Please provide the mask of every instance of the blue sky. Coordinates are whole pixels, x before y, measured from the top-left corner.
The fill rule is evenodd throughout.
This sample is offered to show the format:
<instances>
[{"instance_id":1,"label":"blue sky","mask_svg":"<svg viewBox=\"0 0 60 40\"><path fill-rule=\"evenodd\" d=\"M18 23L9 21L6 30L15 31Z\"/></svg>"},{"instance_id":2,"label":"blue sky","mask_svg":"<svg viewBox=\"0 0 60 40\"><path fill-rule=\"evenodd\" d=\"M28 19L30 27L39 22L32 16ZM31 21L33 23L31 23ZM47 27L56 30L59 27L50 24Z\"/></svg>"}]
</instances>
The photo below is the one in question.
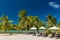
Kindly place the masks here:
<instances>
[{"instance_id":1,"label":"blue sky","mask_svg":"<svg viewBox=\"0 0 60 40\"><path fill-rule=\"evenodd\" d=\"M38 16L39 16L40 19L44 21L46 20L46 15L51 14L58 19L56 20L59 21L60 21L60 0L0 0L0 16L4 14L9 16L9 20L10 19L15 21L12 23L17 23L18 19L18 15L17 17L19 10L24 9L28 10L27 11L27 15Z\"/></svg>"}]
</instances>

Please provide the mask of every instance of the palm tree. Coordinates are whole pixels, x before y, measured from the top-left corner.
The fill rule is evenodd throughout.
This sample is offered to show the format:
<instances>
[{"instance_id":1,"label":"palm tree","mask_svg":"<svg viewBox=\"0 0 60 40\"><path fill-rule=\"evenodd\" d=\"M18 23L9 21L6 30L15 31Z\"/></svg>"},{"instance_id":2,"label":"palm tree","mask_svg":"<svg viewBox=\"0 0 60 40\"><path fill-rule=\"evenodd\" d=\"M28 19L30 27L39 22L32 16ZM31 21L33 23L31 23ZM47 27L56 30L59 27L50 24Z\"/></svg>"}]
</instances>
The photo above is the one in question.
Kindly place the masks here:
<instances>
[{"instance_id":1,"label":"palm tree","mask_svg":"<svg viewBox=\"0 0 60 40\"><path fill-rule=\"evenodd\" d=\"M11 25L10 25L12 21L13 23L13 21L8 19L8 16L4 15L0 18L1 19L2 25L2 29L6 32L7 29L9 31L11 29Z\"/></svg>"},{"instance_id":2,"label":"palm tree","mask_svg":"<svg viewBox=\"0 0 60 40\"><path fill-rule=\"evenodd\" d=\"M50 28L52 25L52 15L50 14L46 16L47 21L47 25L48 27L46 28Z\"/></svg>"},{"instance_id":3,"label":"palm tree","mask_svg":"<svg viewBox=\"0 0 60 40\"><path fill-rule=\"evenodd\" d=\"M34 24L37 29L38 34L39 32L39 25L38 27L39 20L38 16L35 16L34 20Z\"/></svg>"},{"instance_id":4,"label":"palm tree","mask_svg":"<svg viewBox=\"0 0 60 40\"><path fill-rule=\"evenodd\" d=\"M47 29L51 27L52 27L52 15L50 14L46 16L47 22L46 23ZM46 33L49 34L52 32L50 30L46 30Z\"/></svg>"},{"instance_id":5,"label":"palm tree","mask_svg":"<svg viewBox=\"0 0 60 40\"><path fill-rule=\"evenodd\" d=\"M21 10L18 15L19 18L18 23L19 21L18 26L18 31L19 33L19 28L24 29L25 27L25 22L27 18L26 17L26 10Z\"/></svg>"},{"instance_id":6,"label":"palm tree","mask_svg":"<svg viewBox=\"0 0 60 40\"><path fill-rule=\"evenodd\" d=\"M21 17L27 16L26 15L26 10L22 9L24 10L19 11L19 12L18 16Z\"/></svg>"},{"instance_id":7,"label":"palm tree","mask_svg":"<svg viewBox=\"0 0 60 40\"><path fill-rule=\"evenodd\" d=\"M48 25L52 26L51 25L55 26L54 25L56 26L56 18L54 16L53 18L51 14L50 14L46 17L48 22L47 21Z\"/></svg>"},{"instance_id":8,"label":"palm tree","mask_svg":"<svg viewBox=\"0 0 60 40\"><path fill-rule=\"evenodd\" d=\"M8 16L3 15L1 18L2 20L2 27L4 31L5 29L5 33L7 29L6 26L6 25L8 22Z\"/></svg>"},{"instance_id":9,"label":"palm tree","mask_svg":"<svg viewBox=\"0 0 60 40\"><path fill-rule=\"evenodd\" d=\"M54 17L52 17L52 20L53 26L56 26L56 18Z\"/></svg>"},{"instance_id":10,"label":"palm tree","mask_svg":"<svg viewBox=\"0 0 60 40\"><path fill-rule=\"evenodd\" d=\"M2 21L1 23L2 20L0 16L0 30L2 30Z\"/></svg>"},{"instance_id":11,"label":"palm tree","mask_svg":"<svg viewBox=\"0 0 60 40\"><path fill-rule=\"evenodd\" d=\"M50 14L49 13L46 17L47 20L51 20L52 19L52 15Z\"/></svg>"},{"instance_id":12,"label":"palm tree","mask_svg":"<svg viewBox=\"0 0 60 40\"><path fill-rule=\"evenodd\" d=\"M48 27L46 28L49 28L53 26L56 26L56 18L54 16L53 18L51 14L50 14L46 17L47 19L47 23ZM51 31L49 30L46 31L49 33L48 31Z\"/></svg>"},{"instance_id":13,"label":"palm tree","mask_svg":"<svg viewBox=\"0 0 60 40\"><path fill-rule=\"evenodd\" d=\"M27 16L28 21L29 19L30 29L34 24L34 16Z\"/></svg>"},{"instance_id":14,"label":"palm tree","mask_svg":"<svg viewBox=\"0 0 60 40\"><path fill-rule=\"evenodd\" d=\"M28 31L30 27L30 20L27 19L25 22L25 26Z\"/></svg>"}]
</instances>

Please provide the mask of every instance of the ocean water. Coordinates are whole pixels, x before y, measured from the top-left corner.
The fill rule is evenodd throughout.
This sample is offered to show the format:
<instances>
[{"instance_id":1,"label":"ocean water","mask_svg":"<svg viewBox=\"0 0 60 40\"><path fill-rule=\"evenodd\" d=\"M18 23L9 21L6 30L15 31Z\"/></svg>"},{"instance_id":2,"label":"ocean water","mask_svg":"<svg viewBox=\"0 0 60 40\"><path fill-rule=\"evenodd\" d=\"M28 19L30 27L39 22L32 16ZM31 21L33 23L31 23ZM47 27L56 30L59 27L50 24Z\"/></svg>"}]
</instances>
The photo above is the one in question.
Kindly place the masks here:
<instances>
[{"instance_id":1,"label":"ocean water","mask_svg":"<svg viewBox=\"0 0 60 40\"><path fill-rule=\"evenodd\" d=\"M25 30L19 30L20 33L30 32L34 32L34 30L27 30L29 31ZM19 31L17 30L6 30L6 32L13 32L17 33ZM45 30L39 30L40 33L45 32ZM0 33L5 32L4 30L0 30ZM37 33L37 30L36 31Z\"/></svg>"}]
</instances>

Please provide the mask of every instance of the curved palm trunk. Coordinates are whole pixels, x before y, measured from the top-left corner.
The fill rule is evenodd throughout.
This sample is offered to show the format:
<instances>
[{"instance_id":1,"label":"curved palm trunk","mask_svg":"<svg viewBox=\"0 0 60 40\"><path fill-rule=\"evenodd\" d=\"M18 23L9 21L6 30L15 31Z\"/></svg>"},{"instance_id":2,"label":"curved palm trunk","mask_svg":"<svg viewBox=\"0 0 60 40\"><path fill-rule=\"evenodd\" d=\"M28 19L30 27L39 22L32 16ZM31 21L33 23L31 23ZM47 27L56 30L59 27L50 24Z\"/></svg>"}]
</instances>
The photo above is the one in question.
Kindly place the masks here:
<instances>
[{"instance_id":1,"label":"curved palm trunk","mask_svg":"<svg viewBox=\"0 0 60 40\"><path fill-rule=\"evenodd\" d=\"M39 35L39 27L37 27L37 31Z\"/></svg>"},{"instance_id":2,"label":"curved palm trunk","mask_svg":"<svg viewBox=\"0 0 60 40\"><path fill-rule=\"evenodd\" d=\"M38 34L39 34L39 30L37 29Z\"/></svg>"}]
</instances>

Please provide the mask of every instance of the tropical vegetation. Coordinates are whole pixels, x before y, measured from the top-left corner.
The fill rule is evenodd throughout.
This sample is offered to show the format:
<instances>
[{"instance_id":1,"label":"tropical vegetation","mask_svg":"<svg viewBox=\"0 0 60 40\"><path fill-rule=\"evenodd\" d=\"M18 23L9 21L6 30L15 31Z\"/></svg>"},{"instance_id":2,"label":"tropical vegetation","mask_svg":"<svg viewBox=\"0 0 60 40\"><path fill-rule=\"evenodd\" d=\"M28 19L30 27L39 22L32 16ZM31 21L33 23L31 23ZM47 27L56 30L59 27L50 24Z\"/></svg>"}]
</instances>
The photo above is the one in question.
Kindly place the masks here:
<instances>
[{"instance_id":1,"label":"tropical vegetation","mask_svg":"<svg viewBox=\"0 0 60 40\"><path fill-rule=\"evenodd\" d=\"M41 19L40 20L38 16L29 16L27 15L27 11L23 9L23 10L20 10L18 15L18 24L12 24L13 20L9 20L9 17L7 15L3 15L0 17L0 30L4 30L6 32L6 30L18 30L19 33L19 30L27 30L27 31L30 30L31 27L33 27L33 26L36 27L38 32L40 31L38 31L41 26L45 26L46 28L49 28L53 26L56 26L57 25L60 28L60 22L59 23L57 23L57 21L56 21L56 17L53 17L51 14L49 14L46 16L46 22L44 23L44 21L41 20ZM46 31L48 34L49 30ZM57 24L58 24L58 25Z\"/></svg>"}]
</instances>

